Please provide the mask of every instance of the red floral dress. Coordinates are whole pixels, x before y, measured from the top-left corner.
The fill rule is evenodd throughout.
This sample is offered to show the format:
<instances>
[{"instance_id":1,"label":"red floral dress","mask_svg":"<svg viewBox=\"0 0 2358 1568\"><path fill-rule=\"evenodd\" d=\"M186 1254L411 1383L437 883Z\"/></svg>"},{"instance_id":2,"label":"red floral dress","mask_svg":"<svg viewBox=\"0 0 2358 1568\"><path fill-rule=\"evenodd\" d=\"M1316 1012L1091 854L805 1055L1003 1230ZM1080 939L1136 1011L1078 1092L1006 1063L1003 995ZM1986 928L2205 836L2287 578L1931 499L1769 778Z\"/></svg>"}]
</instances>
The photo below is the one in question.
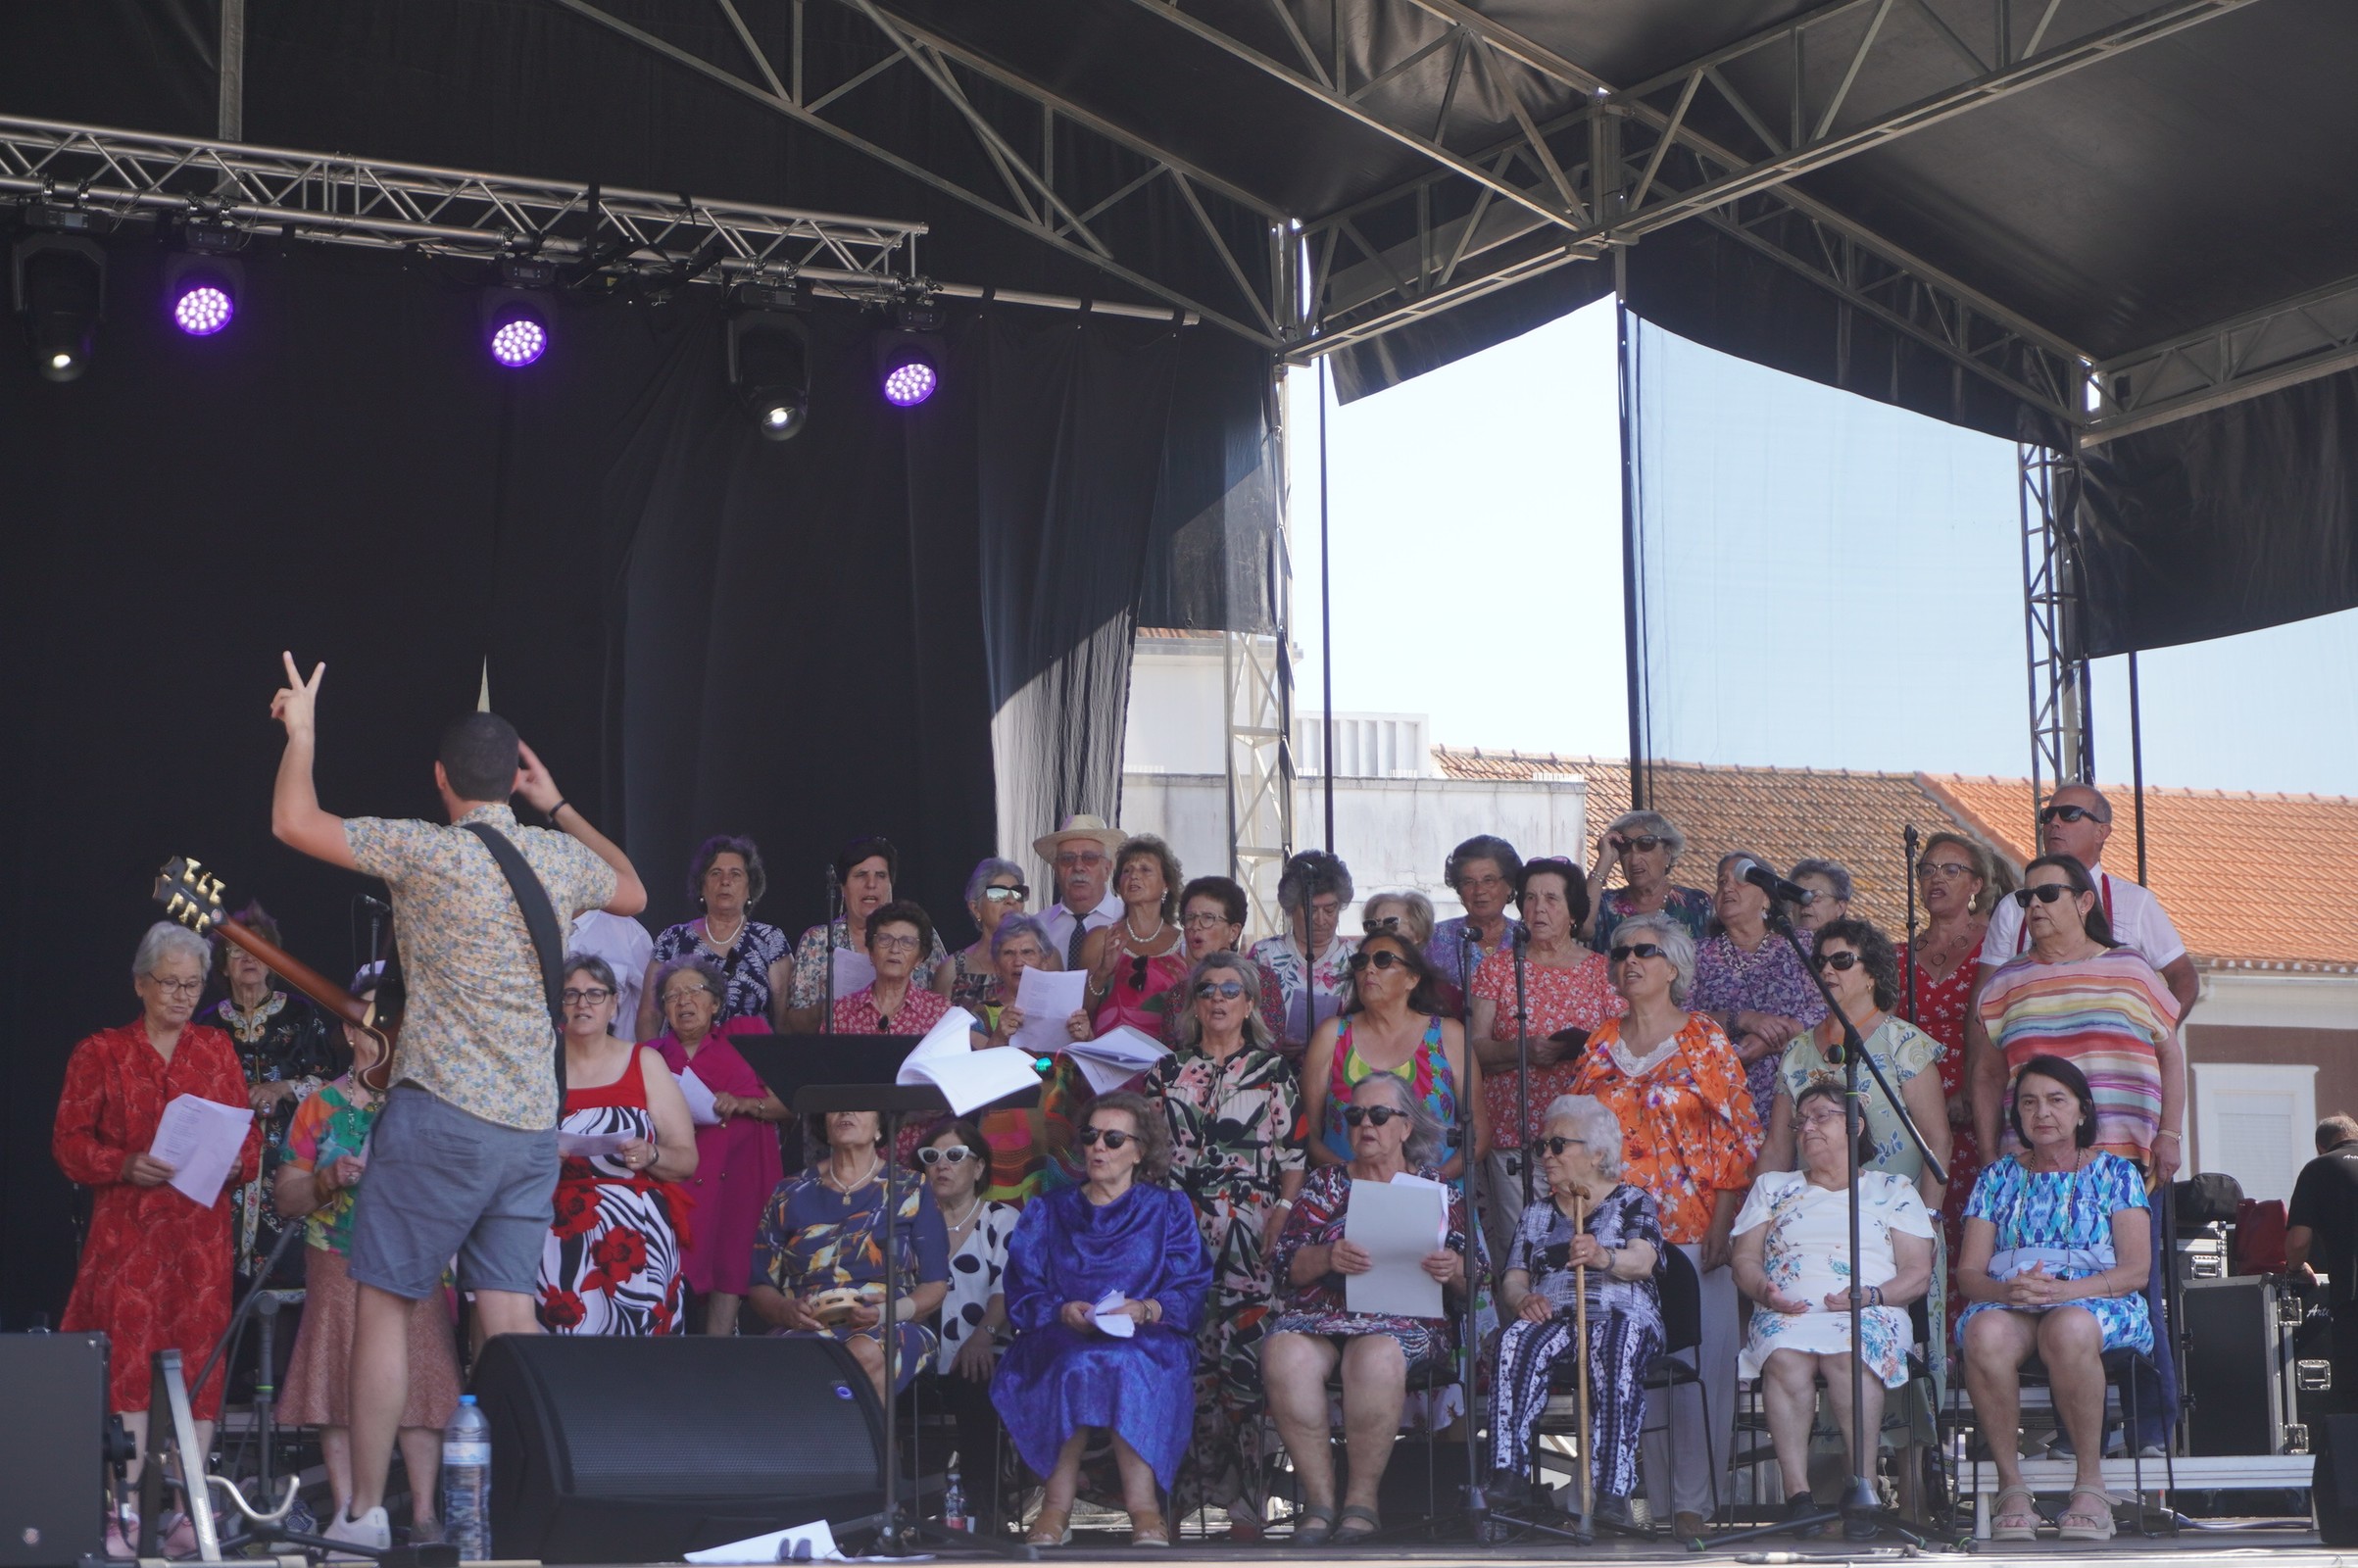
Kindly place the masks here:
<instances>
[{"instance_id":1,"label":"red floral dress","mask_svg":"<svg viewBox=\"0 0 2358 1568\"><path fill-rule=\"evenodd\" d=\"M1951 975L1938 982L1919 962L1909 964L1914 976L1917 1026L1943 1048L1937 1061L1945 1102L1954 1102L1966 1090L1964 1035L1968 999L1976 969L1977 943L1971 945ZM1983 1163L1976 1137L1969 1120L1963 1124L1951 1123L1952 1152L1948 1167L1949 1179L1940 1211L1949 1276L1947 1298L1951 1331L1963 1303L1953 1276L1961 1246L1964 1211Z\"/></svg>"},{"instance_id":2,"label":"red floral dress","mask_svg":"<svg viewBox=\"0 0 2358 1568\"><path fill-rule=\"evenodd\" d=\"M543 1252L535 1310L543 1328L550 1333L596 1335L664 1335L679 1332L686 1283L682 1266L686 1202L679 1189L607 1155L564 1157L554 1201L555 1217ZM567 1091L560 1134L617 1134L643 1140L655 1137L640 1057L638 1053L614 1084Z\"/></svg>"},{"instance_id":3,"label":"red floral dress","mask_svg":"<svg viewBox=\"0 0 2358 1568\"><path fill-rule=\"evenodd\" d=\"M168 1184L140 1189L122 1179L126 1156L149 1150L166 1106L183 1093L242 1108L249 1103L244 1076L228 1035L207 1026L188 1025L168 1061L150 1043L142 1020L81 1040L70 1057L53 1130L53 1155L64 1174L94 1192L91 1226L61 1326L63 1332L102 1332L110 1337L110 1408L145 1412L150 1403L152 1351L174 1348L181 1352L184 1377L194 1377L228 1325L231 1291L232 1210L236 1189L259 1173L259 1139L250 1130L238 1162L211 1206L202 1208ZM219 1411L222 1383L218 1369L203 1389L190 1391L196 1418L212 1419Z\"/></svg>"},{"instance_id":4,"label":"red floral dress","mask_svg":"<svg viewBox=\"0 0 2358 1568\"><path fill-rule=\"evenodd\" d=\"M1606 1020L1626 1013L1627 1004L1610 985L1608 960L1600 954L1592 954L1577 965L1561 966L1525 962L1522 997L1529 1013L1529 1038L1537 1044L1569 1027L1593 1033ZM1576 1058L1530 1069L1528 1131L1518 1136L1515 1113L1521 1094L1515 1067L1484 1071L1483 1091L1496 1147L1518 1148L1545 1135L1546 1110L1555 1098L1569 1093L1580 1068ZM1494 1003L1493 1041L1512 1044L1518 1040L1514 956L1510 951L1498 953L1479 962L1473 982L1473 999Z\"/></svg>"}]
</instances>

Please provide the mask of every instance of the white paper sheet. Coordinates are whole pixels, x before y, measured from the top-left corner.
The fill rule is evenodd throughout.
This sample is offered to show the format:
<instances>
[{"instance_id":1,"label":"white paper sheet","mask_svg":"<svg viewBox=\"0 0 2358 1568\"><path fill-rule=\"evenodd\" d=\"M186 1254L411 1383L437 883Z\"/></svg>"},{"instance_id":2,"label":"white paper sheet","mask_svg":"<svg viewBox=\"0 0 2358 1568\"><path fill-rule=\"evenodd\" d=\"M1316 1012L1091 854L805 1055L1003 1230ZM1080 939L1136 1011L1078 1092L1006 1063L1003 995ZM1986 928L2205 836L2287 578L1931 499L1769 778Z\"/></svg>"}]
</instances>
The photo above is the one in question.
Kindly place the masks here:
<instances>
[{"instance_id":1,"label":"white paper sheet","mask_svg":"<svg viewBox=\"0 0 2358 1568\"><path fill-rule=\"evenodd\" d=\"M1093 1305L1093 1317L1098 1328L1110 1337L1127 1339L1136 1336L1137 1321L1122 1310L1129 1302L1121 1291L1113 1290L1108 1292Z\"/></svg>"},{"instance_id":2,"label":"white paper sheet","mask_svg":"<svg viewBox=\"0 0 2358 1568\"><path fill-rule=\"evenodd\" d=\"M865 954L850 948L832 948L833 996L840 999L873 984L876 974L873 964Z\"/></svg>"},{"instance_id":3,"label":"white paper sheet","mask_svg":"<svg viewBox=\"0 0 2358 1568\"><path fill-rule=\"evenodd\" d=\"M781 1562L818 1560L844 1560L826 1521L772 1532L718 1546L686 1553L687 1562L699 1564L767 1564Z\"/></svg>"},{"instance_id":4,"label":"white paper sheet","mask_svg":"<svg viewBox=\"0 0 2358 1568\"><path fill-rule=\"evenodd\" d=\"M191 1094L181 1094L166 1105L148 1154L175 1168L169 1185L202 1207L211 1208L235 1163L254 1119L250 1107L225 1105Z\"/></svg>"},{"instance_id":5,"label":"white paper sheet","mask_svg":"<svg viewBox=\"0 0 2358 1568\"><path fill-rule=\"evenodd\" d=\"M904 1059L896 1078L903 1085L925 1083L940 1089L956 1114L961 1115L1015 1094L1038 1088L1039 1078L1030 1054L1010 1048L972 1049L974 1018L966 1009L952 1007Z\"/></svg>"},{"instance_id":6,"label":"white paper sheet","mask_svg":"<svg viewBox=\"0 0 2358 1568\"><path fill-rule=\"evenodd\" d=\"M1053 971L1031 968L1022 971L1015 1001L1025 1019L1010 1041L1010 1045L1039 1056L1062 1053L1072 1044L1067 1027L1068 1016L1082 1007L1088 976L1085 971Z\"/></svg>"},{"instance_id":7,"label":"white paper sheet","mask_svg":"<svg viewBox=\"0 0 2358 1568\"><path fill-rule=\"evenodd\" d=\"M618 1153L626 1145L635 1141L629 1135L617 1133L600 1134L569 1133L561 1130L558 1135L558 1150L562 1157L610 1157Z\"/></svg>"},{"instance_id":8,"label":"white paper sheet","mask_svg":"<svg viewBox=\"0 0 2358 1568\"><path fill-rule=\"evenodd\" d=\"M1077 1062L1094 1090L1100 1094L1110 1093L1171 1053L1160 1043L1130 1025L1120 1025L1092 1041L1068 1044L1064 1049Z\"/></svg>"},{"instance_id":9,"label":"white paper sheet","mask_svg":"<svg viewBox=\"0 0 2358 1568\"><path fill-rule=\"evenodd\" d=\"M673 1075L691 1113L692 1122L699 1127L720 1125L721 1118L717 1111L713 1091L696 1074L691 1066L689 1070Z\"/></svg>"},{"instance_id":10,"label":"white paper sheet","mask_svg":"<svg viewBox=\"0 0 2358 1568\"><path fill-rule=\"evenodd\" d=\"M1446 1234L1447 1213L1446 1191L1427 1182L1395 1180L1386 1184L1353 1179L1344 1236L1372 1256L1373 1266L1365 1273L1346 1277L1346 1305L1352 1312L1431 1318L1443 1316L1442 1286L1421 1267L1421 1260L1436 1250L1437 1238Z\"/></svg>"}]
</instances>

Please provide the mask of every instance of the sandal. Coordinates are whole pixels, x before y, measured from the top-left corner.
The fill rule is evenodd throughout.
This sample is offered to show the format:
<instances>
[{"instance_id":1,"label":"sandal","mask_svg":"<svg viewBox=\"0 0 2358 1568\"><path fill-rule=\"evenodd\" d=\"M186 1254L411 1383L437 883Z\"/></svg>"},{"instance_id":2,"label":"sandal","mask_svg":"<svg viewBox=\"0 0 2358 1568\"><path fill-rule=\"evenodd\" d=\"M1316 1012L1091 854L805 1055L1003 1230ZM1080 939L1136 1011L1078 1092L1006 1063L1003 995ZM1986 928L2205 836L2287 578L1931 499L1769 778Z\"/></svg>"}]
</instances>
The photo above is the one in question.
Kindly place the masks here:
<instances>
[{"instance_id":1,"label":"sandal","mask_svg":"<svg viewBox=\"0 0 2358 1568\"><path fill-rule=\"evenodd\" d=\"M2066 1541L2100 1542L2112 1540L2117 1532L2117 1523L2112 1510L2114 1504L2122 1499L2100 1488L2077 1487L2070 1496L2076 1505L2081 1497L2092 1496L2099 1499L2099 1507L2093 1512L2073 1507L2058 1517L2059 1538Z\"/></svg>"},{"instance_id":2,"label":"sandal","mask_svg":"<svg viewBox=\"0 0 2358 1568\"><path fill-rule=\"evenodd\" d=\"M1990 1539L1994 1541L2023 1542L2034 1541L2044 1522L2036 1510L2034 1494L2028 1487L2017 1486L2002 1489L1993 1500ZM2006 1506L2009 1498L2021 1498L2021 1507L2010 1512Z\"/></svg>"},{"instance_id":3,"label":"sandal","mask_svg":"<svg viewBox=\"0 0 2358 1568\"><path fill-rule=\"evenodd\" d=\"M1296 1515L1291 1541L1295 1546L1325 1544L1333 1535L1337 1521L1336 1511L1332 1506L1311 1506L1302 1507Z\"/></svg>"},{"instance_id":4,"label":"sandal","mask_svg":"<svg viewBox=\"0 0 2358 1568\"><path fill-rule=\"evenodd\" d=\"M1352 1504L1342 1509L1338 1526L1331 1539L1335 1545L1350 1545L1365 1542L1375 1536L1381 1529L1381 1519L1374 1509ZM1366 1528L1358 1530L1348 1530L1343 1527L1355 1522L1363 1523Z\"/></svg>"},{"instance_id":5,"label":"sandal","mask_svg":"<svg viewBox=\"0 0 2358 1568\"><path fill-rule=\"evenodd\" d=\"M1157 1509L1150 1508L1135 1511L1131 1514L1132 1528L1130 1543L1133 1546L1169 1546L1171 1543L1168 1528L1163 1516Z\"/></svg>"},{"instance_id":6,"label":"sandal","mask_svg":"<svg viewBox=\"0 0 2358 1568\"><path fill-rule=\"evenodd\" d=\"M1056 1508L1043 1505L1024 1538L1024 1544L1033 1546L1059 1546L1068 1544L1071 1539L1070 1507Z\"/></svg>"}]
</instances>

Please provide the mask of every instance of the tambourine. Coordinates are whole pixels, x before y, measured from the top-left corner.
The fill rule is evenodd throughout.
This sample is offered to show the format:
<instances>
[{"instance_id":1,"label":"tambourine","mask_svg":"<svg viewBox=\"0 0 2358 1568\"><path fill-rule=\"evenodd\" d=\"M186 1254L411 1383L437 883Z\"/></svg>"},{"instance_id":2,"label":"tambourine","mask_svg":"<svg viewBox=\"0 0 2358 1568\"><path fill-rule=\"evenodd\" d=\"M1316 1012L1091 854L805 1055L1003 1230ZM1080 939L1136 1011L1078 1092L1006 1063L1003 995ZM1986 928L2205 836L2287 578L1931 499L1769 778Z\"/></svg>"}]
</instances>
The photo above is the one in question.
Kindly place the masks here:
<instances>
[{"instance_id":1,"label":"tambourine","mask_svg":"<svg viewBox=\"0 0 2358 1568\"><path fill-rule=\"evenodd\" d=\"M810 1309L821 1324L830 1327L840 1326L850 1321L856 1309L865 1303L865 1293L860 1287L839 1287L816 1294L810 1300Z\"/></svg>"}]
</instances>

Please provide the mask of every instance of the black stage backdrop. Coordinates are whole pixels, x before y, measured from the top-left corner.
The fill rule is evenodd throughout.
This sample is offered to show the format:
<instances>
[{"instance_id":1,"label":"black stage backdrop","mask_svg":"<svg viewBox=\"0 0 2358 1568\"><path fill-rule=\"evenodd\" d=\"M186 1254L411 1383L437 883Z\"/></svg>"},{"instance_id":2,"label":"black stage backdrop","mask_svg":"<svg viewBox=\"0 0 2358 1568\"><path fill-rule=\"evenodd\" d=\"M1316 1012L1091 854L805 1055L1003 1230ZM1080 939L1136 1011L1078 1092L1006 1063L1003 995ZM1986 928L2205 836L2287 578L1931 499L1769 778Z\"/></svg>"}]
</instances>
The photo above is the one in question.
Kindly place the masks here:
<instances>
[{"instance_id":1,"label":"black stage backdrop","mask_svg":"<svg viewBox=\"0 0 2358 1568\"><path fill-rule=\"evenodd\" d=\"M1117 810L1114 752L1066 750L1060 735L1119 736L1130 627L1151 538L1194 519L1236 482L1217 421L1199 399L1166 444L1174 382L1224 384L1232 406L1258 414L1263 372L1211 334L1005 309L953 321L942 393L906 415L880 403L866 322L847 310L813 314L814 412L801 440L761 441L723 385L719 296L704 289L665 309L610 301L562 309L549 358L524 373L498 370L481 351L474 278L346 251L250 252L240 318L216 340L188 340L160 321L157 252L125 241L113 246L109 320L93 369L74 385L40 383L14 354L0 377L0 508L11 557L0 601L9 665L0 915L9 1019L1 1314L12 1328L61 1305L71 1260L70 1192L49 1158L50 1126L65 1058L76 1038L136 1014L127 970L158 863L193 854L283 917L294 950L333 975L351 966L356 877L309 863L270 839L269 797L280 743L267 712L281 648L324 662L319 780L325 806L343 814L435 814L429 763L438 730L488 686L577 805L626 845L652 888L651 927L690 913L683 866L702 834L749 831L764 848L771 889L759 913L795 929L816 917L832 848L858 832L889 833L903 849L903 885L959 932L962 878L995 842L992 714L1028 686L1030 724L1001 735L1000 772L1032 779L1039 810ZM1040 679L1080 648L1078 679Z\"/></svg>"}]
</instances>

